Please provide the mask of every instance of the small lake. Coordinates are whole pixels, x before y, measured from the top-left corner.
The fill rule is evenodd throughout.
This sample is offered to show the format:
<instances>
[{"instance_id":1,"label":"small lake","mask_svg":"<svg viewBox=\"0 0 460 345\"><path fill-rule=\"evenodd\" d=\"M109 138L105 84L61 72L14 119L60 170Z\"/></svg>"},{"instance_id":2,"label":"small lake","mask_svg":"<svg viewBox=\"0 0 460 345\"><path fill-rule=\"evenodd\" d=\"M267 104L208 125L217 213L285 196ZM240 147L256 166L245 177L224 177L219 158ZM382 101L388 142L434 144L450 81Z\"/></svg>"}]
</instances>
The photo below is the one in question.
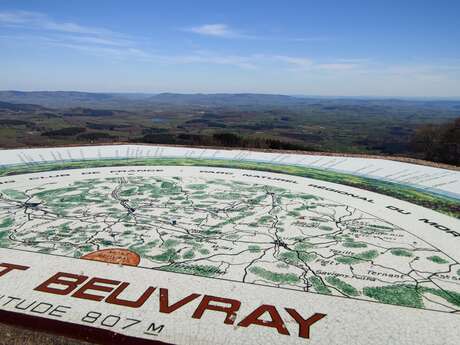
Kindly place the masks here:
<instances>
[{"instance_id":1,"label":"small lake","mask_svg":"<svg viewBox=\"0 0 460 345\"><path fill-rule=\"evenodd\" d=\"M168 119L160 117L154 117L156 118L152 118L151 121L155 123L163 123L168 121Z\"/></svg>"}]
</instances>

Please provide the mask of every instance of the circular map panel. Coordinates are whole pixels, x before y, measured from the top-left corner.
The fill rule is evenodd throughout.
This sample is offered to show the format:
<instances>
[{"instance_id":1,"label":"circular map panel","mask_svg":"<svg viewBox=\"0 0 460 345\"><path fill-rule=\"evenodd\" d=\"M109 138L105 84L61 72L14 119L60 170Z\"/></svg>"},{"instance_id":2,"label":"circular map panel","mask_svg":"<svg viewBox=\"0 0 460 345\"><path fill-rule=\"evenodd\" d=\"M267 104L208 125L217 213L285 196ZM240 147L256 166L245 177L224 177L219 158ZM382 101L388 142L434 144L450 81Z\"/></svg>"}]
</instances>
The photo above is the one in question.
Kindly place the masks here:
<instances>
[{"instance_id":1,"label":"circular map panel","mask_svg":"<svg viewBox=\"0 0 460 345\"><path fill-rule=\"evenodd\" d=\"M275 182L284 178L277 175L264 173L265 179L256 183L246 181L251 172L223 170L210 174L199 168L158 167L160 171L150 176L133 173L117 177L90 178L84 175L55 182L42 181L0 189L1 247L76 258L87 258L115 263L136 264L120 254L140 256L140 266L166 271L317 293L441 311L454 312L460 310L460 265L445 252L410 231L394 224L391 219L383 219L370 207L363 209L321 196L316 188L300 186L293 180L285 186ZM117 248L127 250L122 254Z\"/></svg>"},{"instance_id":2,"label":"circular map panel","mask_svg":"<svg viewBox=\"0 0 460 345\"><path fill-rule=\"evenodd\" d=\"M458 202L454 199L401 185L320 170L270 164L188 159L148 159L60 161L0 167L0 313L5 319L40 318L38 322L53 322L51 326L71 335L77 325L85 335L118 334L120 341L177 344L231 344L269 342L284 344L323 343L386 344L389 337L397 335L398 343L422 343L437 331L438 337L429 344L456 344L459 336L460 292L460 267Z\"/></svg>"}]
</instances>

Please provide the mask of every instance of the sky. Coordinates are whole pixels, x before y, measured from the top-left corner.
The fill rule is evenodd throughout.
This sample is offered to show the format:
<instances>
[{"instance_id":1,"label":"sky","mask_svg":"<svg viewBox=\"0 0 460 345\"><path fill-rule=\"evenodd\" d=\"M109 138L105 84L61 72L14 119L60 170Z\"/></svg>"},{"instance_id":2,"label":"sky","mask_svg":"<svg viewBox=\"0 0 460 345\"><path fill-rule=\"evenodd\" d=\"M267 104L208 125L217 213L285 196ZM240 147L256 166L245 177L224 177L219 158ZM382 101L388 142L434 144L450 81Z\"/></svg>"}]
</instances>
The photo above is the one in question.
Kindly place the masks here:
<instances>
[{"instance_id":1,"label":"sky","mask_svg":"<svg viewBox=\"0 0 460 345\"><path fill-rule=\"evenodd\" d=\"M460 98L460 0L454 0L262 0L192 0L156 0L118 0L65 0L0 0L0 90L68 90L102 92L140 92L151 93L166 92L199 93L243 92L333 96L425 97Z\"/></svg>"}]
</instances>

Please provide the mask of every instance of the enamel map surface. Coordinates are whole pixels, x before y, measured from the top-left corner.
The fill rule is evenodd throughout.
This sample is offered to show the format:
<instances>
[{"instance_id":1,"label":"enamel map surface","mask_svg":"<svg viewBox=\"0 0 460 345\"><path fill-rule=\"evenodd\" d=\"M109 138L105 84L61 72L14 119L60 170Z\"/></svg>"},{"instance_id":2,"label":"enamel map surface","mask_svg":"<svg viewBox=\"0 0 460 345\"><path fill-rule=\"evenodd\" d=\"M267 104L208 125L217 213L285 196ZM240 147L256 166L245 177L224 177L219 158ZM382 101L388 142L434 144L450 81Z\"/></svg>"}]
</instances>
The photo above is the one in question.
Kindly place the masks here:
<instances>
[{"instance_id":1,"label":"enamel map surface","mask_svg":"<svg viewBox=\"0 0 460 345\"><path fill-rule=\"evenodd\" d=\"M2 189L0 195L2 247L78 258L95 251L111 248L125 248L140 255L144 267L209 277L371 300L395 304L449 311L460 311L460 266L441 251L399 227L358 209L310 194L263 184L250 184L234 180L193 176L197 173L186 168L182 175L168 178L150 177L91 178L78 181L59 183L44 182L28 189ZM457 276L445 277L452 270Z\"/></svg>"},{"instance_id":2,"label":"enamel map surface","mask_svg":"<svg viewBox=\"0 0 460 345\"><path fill-rule=\"evenodd\" d=\"M9 166L0 181L0 309L33 315L38 296L58 296L69 303L68 321L102 329L107 328L127 336L171 343L221 343L209 333L221 328L231 339L234 330L234 343L256 343L263 338L278 343L317 342L340 343L345 334L332 328L330 323L355 329L355 322L361 322L361 330L373 333L376 326L363 319L375 312L375 323L385 323L402 343L420 343L423 332L406 332L407 326L444 329L439 344L455 343L459 336L460 308L459 220L454 213L459 201L450 195L438 196L429 193L430 200L444 210L442 214L393 197L400 192L400 184L384 195L318 179L288 174L250 170L244 165L213 166L205 161L160 160L150 160L135 162L126 161L109 166L99 159L74 166L72 162L59 162L58 166L50 167L50 162L28 166L22 171L8 172ZM38 279L30 296L20 297L29 308L15 308L14 300L2 305L8 294L8 277L14 285L22 275L33 271L36 261L47 267L36 274L52 280ZM124 318L140 320L153 313L163 313L161 326L157 321L141 331L121 323L123 312L130 308L142 316ZM357 330L348 332L349 341L358 344L370 340ZM167 325L169 314L186 322L181 330ZM127 276L139 285L138 292L126 292ZM158 284L167 284L169 289L175 288L173 301L168 302L168 292ZM66 271L59 265L76 267L75 273ZM373 334L373 343L387 343L387 334L377 342ZM209 329L195 323L206 318ZM253 307L242 313L244 301ZM60 276L47 275L47 270L60 272ZM189 315L181 315L181 309L191 308ZM159 300L159 309L148 305ZM89 310L79 314L79 308L86 308L87 302ZM10 294L19 289L10 284ZM44 313L41 317L53 318L53 314ZM85 307L70 304L83 302Z\"/></svg>"}]
</instances>

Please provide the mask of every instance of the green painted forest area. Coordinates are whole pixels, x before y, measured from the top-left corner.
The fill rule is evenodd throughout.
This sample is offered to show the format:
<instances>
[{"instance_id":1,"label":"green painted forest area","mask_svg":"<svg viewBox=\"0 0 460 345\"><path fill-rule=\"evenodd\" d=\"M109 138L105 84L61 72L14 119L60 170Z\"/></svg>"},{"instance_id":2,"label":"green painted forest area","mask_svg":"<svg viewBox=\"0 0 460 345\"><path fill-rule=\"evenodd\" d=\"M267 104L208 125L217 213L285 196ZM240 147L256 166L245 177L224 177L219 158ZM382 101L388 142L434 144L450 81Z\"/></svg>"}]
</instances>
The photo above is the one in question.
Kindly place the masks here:
<instances>
[{"instance_id":1,"label":"green painted forest area","mask_svg":"<svg viewBox=\"0 0 460 345\"><path fill-rule=\"evenodd\" d=\"M230 168L272 172L304 177L346 185L371 191L393 197L435 210L460 219L460 206L458 200L394 183L329 171L297 166L268 163L205 159L179 158L146 158L144 159L111 159L61 162L30 165L19 165L0 168L0 176L10 176L19 174L59 170L117 166L200 166Z\"/></svg>"}]
</instances>

